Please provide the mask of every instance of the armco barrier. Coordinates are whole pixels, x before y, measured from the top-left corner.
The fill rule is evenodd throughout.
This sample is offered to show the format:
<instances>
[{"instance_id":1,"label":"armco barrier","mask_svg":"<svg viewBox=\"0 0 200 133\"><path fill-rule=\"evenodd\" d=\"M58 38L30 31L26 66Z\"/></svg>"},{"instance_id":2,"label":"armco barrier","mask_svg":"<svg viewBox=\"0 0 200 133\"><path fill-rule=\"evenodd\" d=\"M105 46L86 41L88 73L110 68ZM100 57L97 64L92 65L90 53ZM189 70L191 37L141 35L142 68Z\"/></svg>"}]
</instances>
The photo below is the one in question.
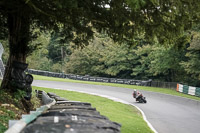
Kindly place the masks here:
<instances>
[{"instance_id":1,"label":"armco barrier","mask_svg":"<svg viewBox=\"0 0 200 133\"><path fill-rule=\"evenodd\" d=\"M172 82L158 82L150 80L143 81L143 80L126 79L109 78L101 77L92 77L88 75L84 76L71 74L58 73L45 71L30 69L28 69L27 72L31 74L33 74L45 76L61 78L67 78L77 80L91 81L100 82L111 83L126 84L142 86L148 86L164 88L176 89L176 84L178 83ZM199 94L200 96L200 92L196 92ZM185 89L184 92L186 91L188 89Z\"/></svg>"},{"instance_id":2,"label":"armco barrier","mask_svg":"<svg viewBox=\"0 0 200 133\"><path fill-rule=\"evenodd\" d=\"M189 86L180 84L177 84L177 90L176 88L177 91L182 93L191 95L195 96L200 97L200 88L196 87Z\"/></svg>"}]
</instances>

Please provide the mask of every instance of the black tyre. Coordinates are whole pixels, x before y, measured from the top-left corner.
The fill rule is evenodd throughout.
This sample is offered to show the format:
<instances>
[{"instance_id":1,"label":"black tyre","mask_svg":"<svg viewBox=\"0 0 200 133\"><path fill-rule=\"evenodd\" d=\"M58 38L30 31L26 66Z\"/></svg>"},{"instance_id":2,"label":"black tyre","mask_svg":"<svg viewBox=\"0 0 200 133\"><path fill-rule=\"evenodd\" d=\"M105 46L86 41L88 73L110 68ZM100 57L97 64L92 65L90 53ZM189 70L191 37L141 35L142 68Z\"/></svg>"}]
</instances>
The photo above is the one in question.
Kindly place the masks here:
<instances>
[{"instance_id":1,"label":"black tyre","mask_svg":"<svg viewBox=\"0 0 200 133\"><path fill-rule=\"evenodd\" d=\"M140 98L139 101L139 103L143 103L144 102L143 99Z\"/></svg>"},{"instance_id":2,"label":"black tyre","mask_svg":"<svg viewBox=\"0 0 200 133\"><path fill-rule=\"evenodd\" d=\"M147 102L144 98L143 101L144 103L148 103Z\"/></svg>"}]
</instances>

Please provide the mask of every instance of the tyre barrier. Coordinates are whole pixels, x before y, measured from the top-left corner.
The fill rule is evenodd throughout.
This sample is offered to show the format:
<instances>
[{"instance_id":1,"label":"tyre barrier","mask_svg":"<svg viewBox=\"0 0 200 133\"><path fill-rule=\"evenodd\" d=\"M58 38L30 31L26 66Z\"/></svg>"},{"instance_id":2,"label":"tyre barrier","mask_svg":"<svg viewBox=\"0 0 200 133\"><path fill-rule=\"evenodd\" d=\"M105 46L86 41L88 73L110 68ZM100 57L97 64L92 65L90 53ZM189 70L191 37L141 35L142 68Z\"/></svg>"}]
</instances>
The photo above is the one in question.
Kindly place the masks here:
<instances>
[{"instance_id":1,"label":"tyre barrier","mask_svg":"<svg viewBox=\"0 0 200 133\"><path fill-rule=\"evenodd\" d=\"M92 77L88 75L84 76L71 74L57 73L45 71L30 69L28 69L27 72L31 74L46 76L53 77L61 78L65 78L77 80L89 81L100 82L111 83L126 84L142 86L151 86L151 84L152 80L143 81L141 80L125 79L110 78L100 77Z\"/></svg>"},{"instance_id":2,"label":"tyre barrier","mask_svg":"<svg viewBox=\"0 0 200 133\"><path fill-rule=\"evenodd\" d=\"M195 96L200 97L200 87L194 87L180 84L177 84L177 90L176 88L177 91L182 93L191 95Z\"/></svg>"},{"instance_id":3,"label":"tyre barrier","mask_svg":"<svg viewBox=\"0 0 200 133\"><path fill-rule=\"evenodd\" d=\"M100 114L96 109L96 108L91 107L91 104L89 103L74 101L68 101L67 99L60 97L53 93L45 93L41 95L41 91L37 91L40 99L43 99L42 102L45 103L51 102L52 98L56 102L50 106L47 110L42 111L36 118L27 124L26 125L23 129L21 127L20 133L48 133L52 132L59 133L69 133L73 132L78 133L120 133L121 125L115 122L110 121L107 117L100 115ZM10 132L5 132L8 133L12 133ZM14 132L16 133L16 129Z\"/></svg>"}]
</instances>

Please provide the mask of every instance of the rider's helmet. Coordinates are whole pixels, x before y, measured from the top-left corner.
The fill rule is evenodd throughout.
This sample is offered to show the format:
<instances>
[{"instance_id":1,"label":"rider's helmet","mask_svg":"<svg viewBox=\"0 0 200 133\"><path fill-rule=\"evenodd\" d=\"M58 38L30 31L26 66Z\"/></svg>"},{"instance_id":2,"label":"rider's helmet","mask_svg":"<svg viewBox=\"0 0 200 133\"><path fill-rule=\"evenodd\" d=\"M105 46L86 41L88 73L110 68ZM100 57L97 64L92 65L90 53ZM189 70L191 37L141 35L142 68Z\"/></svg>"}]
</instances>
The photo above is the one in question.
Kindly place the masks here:
<instances>
[{"instance_id":1,"label":"rider's helmet","mask_svg":"<svg viewBox=\"0 0 200 133\"><path fill-rule=\"evenodd\" d=\"M133 97L136 98L137 94L137 90L135 88L133 92Z\"/></svg>"}]
</instances>

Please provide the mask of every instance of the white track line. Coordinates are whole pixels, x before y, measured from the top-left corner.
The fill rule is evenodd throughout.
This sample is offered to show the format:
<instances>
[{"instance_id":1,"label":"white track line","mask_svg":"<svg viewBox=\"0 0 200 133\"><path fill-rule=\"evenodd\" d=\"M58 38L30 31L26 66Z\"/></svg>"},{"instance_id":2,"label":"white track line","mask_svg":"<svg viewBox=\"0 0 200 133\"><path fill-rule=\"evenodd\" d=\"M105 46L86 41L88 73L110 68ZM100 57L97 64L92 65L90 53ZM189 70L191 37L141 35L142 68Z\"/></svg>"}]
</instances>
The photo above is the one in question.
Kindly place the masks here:
<instances>
[{"instance_id":1,"label":"white track line","mask_svg":"<svg viewBox=\"0 0 200 133\"><path fill-rule=\"evenodd\" d=\"M92 93L84 91L80 91L71 89L55 88L53 89L56 89L65 90L77 92L89 94L98 96L110 99L111 100L125 104L134 106L135 107L140 111L142 115L144 120L148 125L150 128L154 133L158 133L155 129L147 119L144 113L140 108L133 104L125 101L121 99L105 95L98 94L96 93Z\"/></svg>"}]
</instances>

